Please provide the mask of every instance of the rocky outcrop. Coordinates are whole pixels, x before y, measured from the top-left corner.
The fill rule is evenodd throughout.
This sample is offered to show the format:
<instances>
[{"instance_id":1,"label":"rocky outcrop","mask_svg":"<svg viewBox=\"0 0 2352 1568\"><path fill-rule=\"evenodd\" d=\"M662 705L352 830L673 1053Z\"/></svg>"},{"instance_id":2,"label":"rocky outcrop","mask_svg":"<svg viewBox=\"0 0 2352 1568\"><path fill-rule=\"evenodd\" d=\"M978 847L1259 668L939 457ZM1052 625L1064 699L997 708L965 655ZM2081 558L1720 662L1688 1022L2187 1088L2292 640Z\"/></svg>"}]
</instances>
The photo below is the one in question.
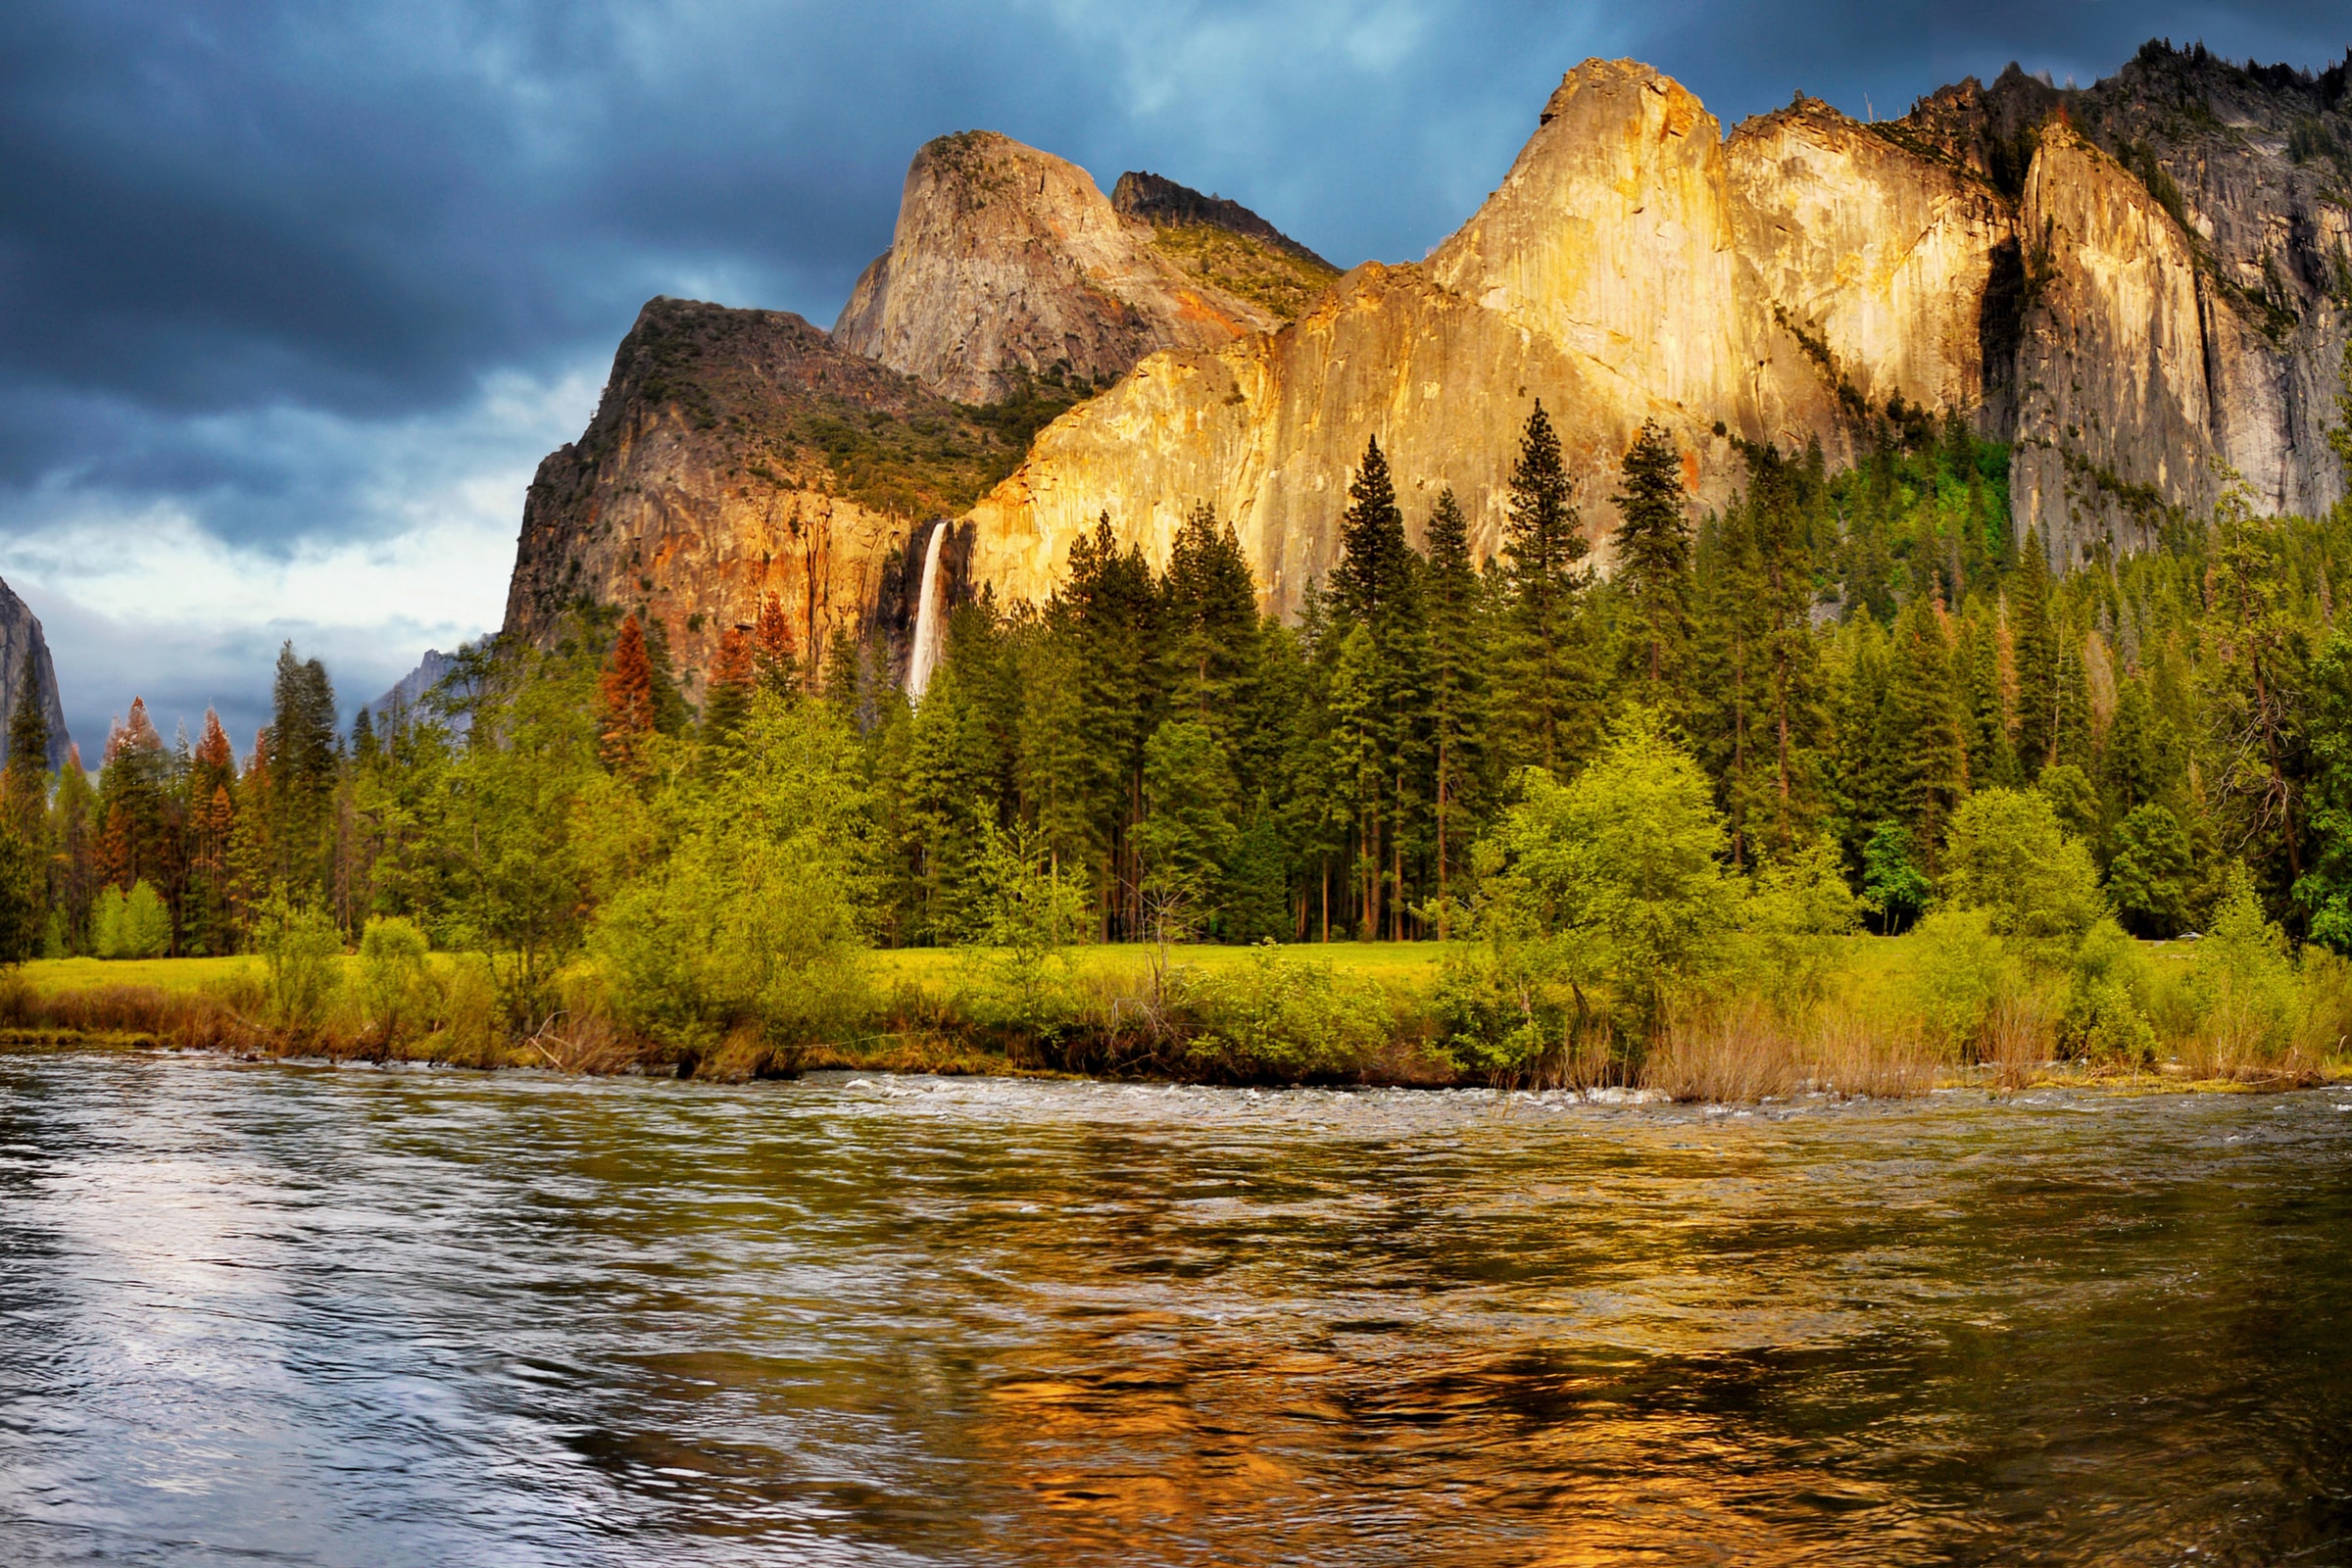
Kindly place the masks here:
<instances>
[{"instance_id":1,"label":"rocky outcrop","mask_svg":"<svg viewBox=\"0 0 2352 1568\"><path fill-rule=\"evenodd\" d=\"M1988 89L1970 81L1933 95L1887 132L1927 145L2016 198L2021 255L2013 382L2007 396L1988 400L1986 427L2018 445L2012 491L2018 529L2035 528L2059 559L2080 560L2098 547L2144 548L2167 515L2204 513L2224 486L2217 462L2239 473L2263 512L2319 513L2344 493L2342 471L2327 442L2352 304L2352 135L2343 64L2315 76L2283 67L2247 67L2151 42L2116 74L2087 89L2056 88L2011 68Z\"/></svg>"},{"instance_id":2,"label":"rocky outcrop","mask_svg":"<svg viewBox=\"0 0 2352 1568\"><path fill-rule=\"evenodd\" d=\"M1189 272L1154 247L1150 223L1119 215L1083 169L994 132L970 131L933 140L918 151L907 172L891 246L858 279L832 332L838 345L913 377L942 397L977 404L1019 393L1028 380L1049 376L1108 383L1155 350L1211 348L1277 322L1269 313Z\"/></svg>"},{"instance_id":3,"label":"rocky outcrop","mask_svg":"<svg viewBox=\"0 0 2352 1568\"><path fill-rule=\"evenodd\" d=\"M690 698L696 698L723 630L752 623L763 595L776 594L806 650L820 647L836 625L862 623L890 592L910 532L929 519L959 512L1015 462L1026 434L980 423L905 376L834 346L825 333L796 316L663 299L650 302L621 345L597 413L581 439L545 459L528 492L504 629L543 645L560 635L566 612L582 604L642 611L662 625Z\"/></svg>"},{"instance_id":4,"label":"rocky outcrop","mask_svg":"<svg viewBox=\"0 0 2352 1568\"><path fill-rule=\"evenodd\" d=\"M1681 447L1691 496L1719 504L1740 483L1742 439L1852 462L1878 436L1889 405L1971 416L1984 434L2014 442L2013 519L2065 561L2148 544L2164 521L2210 508L2230 465L2265 510L2320 511L2343 493L2327 439L2352 299L2352 129L2343 66L2316 77L2150 45L2115 77L2079 91L2011 72L1937 91L1900 121L1865 125L1804 98L1729 134L1675 81L1639 63L1588 61L1564 77L1500 187L1419 266L1361 266L1342 278L1240 205L1133 173L1108 201L1076 167L986 132L941 139L913 160L892 248L861 278L830 340L796 318L657 302L630 336L590 433L544 465L529 504L508 624L544 637L564 604L645 605L662 617L683 667L701 667L716 632L775 590L813 642L845 619L904 619L911 532L932 516L961 514L940 557L955 593L1041 599L1057 586L1071 540L1106 514L1120 535L1162 561L1183 516L1204 501L1238 528L1268 609L1288 613L1333 564L1348 481L1371 435L1390 452L1416 537L1441 487L1457 492L1482 552L1501 544L1504 485L1529 410L1541 398L1561 433L1585 525L1605 558L1619 460L1642 421L1658 420Z\"/></svg>"},{"instance_id":5,"label":"rocky outcrop","mask_svg":"<svg viewBox=\"0 0 2352 1568\"><path fill-rule=\"evenodd\" d=\"M1226 198L1203 194L1153 173L1131 172L1122 174L1111 192L1112 207L1123 217L1150 224L1153 247L1195 278L1262 309L1278 321L1292 320L1339 277L1339 270L1243 205Z\"/></svg>"},{"instance_id":6,"label":"rocky outcrop","mask_svg":"<svg viewBox=\"0 0 2352 1568\"><path fill-rule=\"evenodd\" d=\"M52 769L62 764L73 745L62 708L54 663L40 622L27 606L6 583L0 581L0 760L5 760L5 740L23 687L26 661L32 662L48 734L48 753L43 765Z\"/></svg>"},{"instance_id":7,"label":"rocky outcrop","mask_svg":"<svg viewBox=\"0 0 2352 1568\"><path fill-rule=\"evenodd\" d=\"M1979 321L2012 221L1999 198L1966 175L1812 104L1749 124L1728 141L1695 98L1673 80L1636 63L1589 61L1566 76L1499 189L1419 268L1359 268L1292 325L1207 353L1162 355L1043 432L1024 466L974 510L973 570L1010 596L1050 592L1073 537L1106 511L1122 535L1160 555L1190 508L1205 500L1238 528L1269 610L1294 611L1307 581L1329 575L1348 477L1369 436L1378 435L1403 484L1409 527L1417 533L1440 488L1455 489L1484 552L1500 547L1505 484L1525 419L1541 398L1559 429L1587 529L1605 547L1619 460L1644 419L1664 424L1685 452L1687 486L1709 501L1727 498L1741 470L1733 436L1798 449L1817 437L1835 462L1854 455L1862 401L1974 407L1985 384Z\"/></svg>"},{"instance_id":8,"label":"rocky outcrop","mask_svg":"<svg viewBox=\"0 0 2352 1568\"><path fill-rule=\"evenodd\" d=\"M1105 512L1124 537L1159 553L1195 503L1209 502L1241 531L1269 609L1294 609L1306 579L1329 573L1346 482L1368 435L1379 435L1409 494L1453 486L1484 549L1499 543L1502 482L1531 403L1541 396L1563 433L1588 529L1604 548L1617 462L1644 418L1665 424L1684 450L1690 492L1717 502L1739 481L1736 436L1852 460L1889 404L1971 415L1986 434L2018 443L2013 519L2063 559L2147 544L2163 516L2211 506L2219 461L2238 469L2265 510L2321 510L2342 491L2327 443L2352 276L2343 201L2352 177L2352 131L2330 78L2249 72L2152 46L2120 77L2082 93L2010 73L1988 90L1972 81L1925 100L1905 121L1868 127L1805 99L1722 135L1696 100L1673 80L1633 62L1589 61L1566 76L1503 183L1420 268L1360 270L1290 326L1212 351L1166 354L1043 433L1024 466L974 511L973 569L1015 596L1049 592L1070 539Z\"/></svg>"}]
</instances>

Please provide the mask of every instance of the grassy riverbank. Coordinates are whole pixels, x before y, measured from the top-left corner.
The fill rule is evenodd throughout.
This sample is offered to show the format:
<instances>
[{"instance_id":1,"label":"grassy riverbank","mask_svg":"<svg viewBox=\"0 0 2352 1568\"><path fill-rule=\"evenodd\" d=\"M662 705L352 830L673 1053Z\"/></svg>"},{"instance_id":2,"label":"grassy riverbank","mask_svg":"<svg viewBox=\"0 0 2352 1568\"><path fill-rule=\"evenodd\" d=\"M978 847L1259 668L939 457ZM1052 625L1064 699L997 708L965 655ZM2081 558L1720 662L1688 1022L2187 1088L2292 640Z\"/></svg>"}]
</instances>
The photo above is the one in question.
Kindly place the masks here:
<instances>
[{"instance_id":1,"label":"grassy riverbank","mask_svg":"<svg viewBox=\"0 0 2352 1568\"><path fill-rule=\"evenodd\" d=\"M732 1080L823 1068L962 1074L1070 1073L1231 1083L1312 1082L1442 1086L1498 1081L1449 1048L1445 1026L1449 950L1443 945L1340 943L1274 948L1116 946L1071 949L1044 964L999 950L911 950L869 954L839 1025L787 1048L738 1034L691 1051L629 1040L594 1006L598 977L583 965L562 987L573 1004L522 1030L501 1019L495 975L480 957L433 954L395 998L356 955L329 960L314 1023L289 1026L260 957L34 961L0 979L0 1040L182 1047L248 1054L423 1060L479 1068L533 1066L593 1073L645 1072ZM1560 1054L1525 1082L1637 1085L1677 1100L1756 1101L1814 1091L1880 1096L1918 1095L1940 1083L2288 1086L2344 1074L2352 1002L2337 967L2310 972L2293 1034L2262 1043L2227 1036L2192 993L2191 944L2133 944L2157 1034L2131 1054L2065 1047L2066 992L2055 976L1985 1002L1973 1021L1955 1013L1953 956L1916 936L1838 938L1815 955L1810 1001L1779 1005L1736 988L1687 1007L1638 1055L1604 1044Z\"/></svg>"}]
</instances>

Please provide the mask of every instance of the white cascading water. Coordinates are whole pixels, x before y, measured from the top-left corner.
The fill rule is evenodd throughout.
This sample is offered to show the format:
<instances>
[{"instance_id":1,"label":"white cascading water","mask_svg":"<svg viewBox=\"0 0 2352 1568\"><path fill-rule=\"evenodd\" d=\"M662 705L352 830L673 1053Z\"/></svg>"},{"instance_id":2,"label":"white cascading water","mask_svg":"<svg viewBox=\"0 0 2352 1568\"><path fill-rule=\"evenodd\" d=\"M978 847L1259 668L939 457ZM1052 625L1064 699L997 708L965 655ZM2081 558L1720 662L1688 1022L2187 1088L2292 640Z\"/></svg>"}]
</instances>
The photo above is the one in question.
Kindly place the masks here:
<instances>
[{"instance_id":1,"label":"white cascading water","mask_svg":"<svg viewBox=\"0 0 2352 1568\"><path fill-rule=\"evenodd\" d=\"M909 700L920 700L936 667L942 631L939 609L938 576L943 543L951 524L944 518L934 524L927 547L918 595L918 603L906 685Z\"/></svg>"}]
</instances>

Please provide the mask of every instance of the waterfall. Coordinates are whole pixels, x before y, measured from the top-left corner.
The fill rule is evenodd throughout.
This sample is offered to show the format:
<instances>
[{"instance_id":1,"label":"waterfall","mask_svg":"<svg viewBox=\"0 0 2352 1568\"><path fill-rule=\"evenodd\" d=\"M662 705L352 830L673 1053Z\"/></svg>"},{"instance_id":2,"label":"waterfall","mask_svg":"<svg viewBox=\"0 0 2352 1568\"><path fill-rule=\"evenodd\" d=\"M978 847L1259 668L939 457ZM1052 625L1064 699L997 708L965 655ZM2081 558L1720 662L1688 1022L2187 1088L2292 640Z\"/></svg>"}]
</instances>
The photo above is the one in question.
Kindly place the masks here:
<instances>
[{"instance_id":1,"label":"waterfall","mask_svg":"<svg viewBox=\"0 0 2352 1568\"><path fill-rule=\"evenodd\" d=\"M943 543L953 524L946 518L934 523L925 556L918 594L918 603L906 688L909 698L919 702L937 665L942 629L938 576Z\"/></svg>"}]
</instances>

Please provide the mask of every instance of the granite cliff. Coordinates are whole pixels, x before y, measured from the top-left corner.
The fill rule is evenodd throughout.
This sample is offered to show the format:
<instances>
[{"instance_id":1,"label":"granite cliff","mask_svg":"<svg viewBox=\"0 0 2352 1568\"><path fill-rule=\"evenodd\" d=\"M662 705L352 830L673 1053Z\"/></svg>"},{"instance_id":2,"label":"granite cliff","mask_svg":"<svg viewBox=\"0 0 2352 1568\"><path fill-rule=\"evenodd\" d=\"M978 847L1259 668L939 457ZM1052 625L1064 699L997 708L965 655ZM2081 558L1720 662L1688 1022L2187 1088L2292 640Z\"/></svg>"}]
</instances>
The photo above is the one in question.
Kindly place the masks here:
<instances>
[{"instance_id":1,"label":"granite cliff","mask_svg":"<svg viewBox=\"0 0 2352 1568\"><path fill-rule=\"evenodd\" d=\"M1156 554L1194 504L1205 500L1237 526L1270 609L1293 611L1307 580L1329 573L1348 475L1375 434L1405 484L1409 525L1417 530L1443 486L1462 499L1479 549L1499 547L1505 480L1528 411L1541 398L1560 430L1589 530L1605 535L1618 459L1644 418L1666 425L1686 453L1686 481L1695 494L1720 500L1739 478L1738 437L1799 449L1818 436L1833 463L1853 457L1869 404L1976 408L1986 382L1981 318L1998 248L2015 230L2004 201L1964 171L1881 138L1821 105L1801 102L1726 138L1695 97L1669 78L1636 63L1592 61L1567 75L1498 190L1420 266L1357 268L1289 326L1209 351L1156 355L1116 387L1044 430L1026 463L975 510L974 573L1013 597L1049 593L1075 533L1101 515Z\"/></svg>"},{"instance_id":2,"label":"granite cliff","mask_svg":"<svg viewBox=\"0 0 2352 1568\"><path fill-rule=\"evenodd\" d=\"M907 536L923 520L960 512L1018 460L1035 411L1020 405L978 411L943 400L908 377L840 348L801 317L659 298L647 305L620 347L598 410L582 438L544 459L527 494L504 629L541 644L558 635L566 611L584 604L641 610L662 627L692 698L726 627L752 624L763 595L776 594L806 649L820 645L836 624L859 624L880 608L893 615Z\"/></svg>"},{"instance_id":3,"label":"granite cliff","mask_svg":"<svg viewBox=\"0 0 2352 1568\"><path fill-rule=\"evenodd\" d=\"M1329 572L1346 480L1369 435L1391 450L1416 529L1441 485L1461 496L1483 549L1499 544L1502 485L1527 410L1541 397L1562 430L1589 531L1605 540L1615 464L1643 419L1658 419L1682 446L1693 495L1720 501L1740 475L1734 436L1853 459L1889 402L1971 415L1984 434L2019 445L2014 520L2064 559L2148 544L2166 514L2204 510L2219 492L2215 459L2241 471L2263 510L2317 510L2341 494L2341 473L2325 442L2352 288L2344 236L2352 129L2343 113L2343 75L2243 68L2155 45L2095 89L2058 89L2012 71L1987 90L1972 80L1930 97L1901 122L1868 126L1805 99L1723 134L1695 98L1668 77L1632 62L1588 61L1565 77L1500 188L1418 267L1359 268L1290 325L1215 349L1164 353L1042 433L1027 463L974 510L973 572L1014 597L1050 593L1072 536L1101 514L1157 556L1190 507L1206 500L1239 528L1269 609L1293 610L1306 579Z\"/></svg>"},{"instance_id":4,"label":"granite cliff","mask_svg":"<svg viewBox=\"0 0 2352 1568\"><path fill-rule=\"evenodd\" d=\"M1540 397L1561 430L1587 530L1605 548L1618 462L1642 420L1658 420L1683 448L1687 489L1715 504L1741 482L1743 439L1851 462L1878 440L1890 405L1969 416L1985 436L2014 443L2013 520L2063 561L2149 545L2167 519L2204 512L2234 468L2264 511L2321 510L2343 492L2326 438L2352 304L2352 138L2343 65L2317 75L2150 45L2113 77L2082 90L2009 73L1938 90L1900 120L1866 125L1806 98L1725 131L1689 91L1647 66L1592 60L1566 74L1500 186L1418 265L1366 264L1342 275L1240 205L1132 172L1106 198L1076 166L983 132L931 142L910 167L891 249L861 277L831 338L794 318L657 301L630 336L591 431L543 466L529 503L508 625L544 636L555 608L580 599L654 607L686 669L764 592L777 591L812 639L846 618L901 625L912 611L908 541L933 515L960 517L942 566L952 594L1042 599L1056 587L1071 539L1107 513L1118 534L1161 560L1183 515L1204 501L1237 526L1268 609L1286 612L1332 567L1347 481L1371 435L1390 451L1415 537L1442 486L1458 493L1481 550L1500 545L1503 485L1527 413Z\"/></svg>"},{"instance_id":5,"label":"granite cliff","mask_svg":"<svg viewBox=\"0 0 2352 1568\"><path fill-rule=\"evenodd\" d=\"M1219 204L1155 176L1128 176L1126 181L1151 180L1120 210L1079 167L993 132L969 131L933 140L917 152L907 172L891 247L860 275L832 332L838 345L913 377L941 396L975 403L1003 398L1047 375L1106 384L1155 350L1206 349L1279 324L1282 278L1326 266L1234 203Z\"/></svg>"},{"instance_id":6,"label":"granite cliff","mask_svg":"<svg viewBox=\"0 0 2352 1568\"><path fill-rule=\"evenodd\" d=\"M0 760L5 760L5 739L23 684L26 660L33 662L48 732L47 767L54 768L62 763L73 746L60 700L54 662L40 623L27 605L5 583L0 581Z\"/></svg>"}]
</instances>

